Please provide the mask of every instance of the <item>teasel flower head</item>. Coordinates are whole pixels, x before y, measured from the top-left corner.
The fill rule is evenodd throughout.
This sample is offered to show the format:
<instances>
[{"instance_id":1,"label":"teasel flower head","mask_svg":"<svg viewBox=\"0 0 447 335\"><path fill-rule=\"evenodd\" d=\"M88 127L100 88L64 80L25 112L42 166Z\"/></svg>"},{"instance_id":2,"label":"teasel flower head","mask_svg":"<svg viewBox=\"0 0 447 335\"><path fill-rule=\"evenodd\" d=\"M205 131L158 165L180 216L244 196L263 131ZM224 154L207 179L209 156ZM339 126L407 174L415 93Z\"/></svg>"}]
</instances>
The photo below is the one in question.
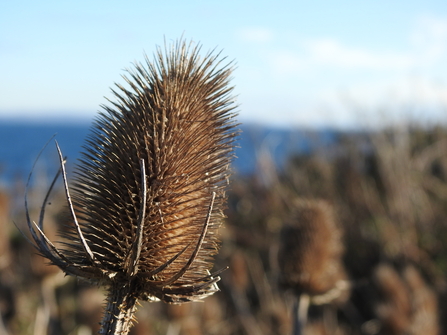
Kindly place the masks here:
<instances>
[{"instance_id":1,"label":"teasel flower head","mask_svg":"<svg viewBox=\"0 0 447 335\"><path fill-rule=\"evenodd\" d=\"M332 205L322 200L315 200L299 199L294 203L290 214L281 231L278 259L280 271L279 283L282 288L291 290L298 294L307 294L322 303L342 295L347 288L347 278L341 258L343 254L342 231L335 221Z\"/></svg>"},{"instance_id":2,"label":"teasel flower head","mask_svg":"<svg viewBox=\"0 0 447 335\"><path fill-rule=\"evenodd\" d=\"M109 289L108 302L100 334L126 334L131 324L137 300L160 300L171 303L199 300L217 290L218 273L211 273L213 257L217 252L219 243L217 232L222 220L234 141L237 134L232 89L229 84L232 67L231 62L225 65L219 55L212 52L200 57L200 47L180 40L170 47L159 49L153 63L146 58L146 64L137 64L126 79L127 87L119 85L113 92L116 99L100 113L93 125L80 160L75 170L75 182L72 193L68 186L63 158L59 148L62 174L72 222L63 232L64 240L63 248L58 248L45 236L43 226L45 206L36 225L27 215L29 229L38 251L68 274L83 278L91 282L106 285Z\"/></svg>"},{"instance_id":3,"label":"teasel flower head","mask_svg":"<svg viewBox=\"0 0 447 335\"><path fill-rule=\"evenodd\" d=\"M342 231L335 221L332 206L324 200L296 199L281 231L278 255L279 273L279 284L282 289L292 292L295 297L293 312L293 334L302 334L306 326L309 304L343 303L348 299L350 288L341 258L344 250L342 242Z\"/></svg>"}]
</instances>

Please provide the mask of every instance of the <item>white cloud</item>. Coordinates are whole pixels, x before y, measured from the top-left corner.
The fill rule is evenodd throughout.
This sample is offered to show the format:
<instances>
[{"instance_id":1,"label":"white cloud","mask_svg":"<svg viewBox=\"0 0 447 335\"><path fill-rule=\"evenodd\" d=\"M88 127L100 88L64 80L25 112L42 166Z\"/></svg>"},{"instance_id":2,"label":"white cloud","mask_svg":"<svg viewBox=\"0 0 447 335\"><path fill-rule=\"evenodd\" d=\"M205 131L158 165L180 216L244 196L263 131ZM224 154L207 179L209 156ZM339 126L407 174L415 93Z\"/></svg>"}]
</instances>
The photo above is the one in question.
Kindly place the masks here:
<instances>
[{"instance_id":1,"label":"white cloud","mask_svg":"<svg viewBox=\"0 0 447 335\"><path fill-rule=\"evenodd\" d=\"M344 45L335 38L324 38L305 41L301 43L302 47L302 52L286 50L275 50L270 53L269 60L274 72L293 74L305 71L312 71L321 69L350 70L348 69L359 70L402 70L409 71L417 65L417 58L413 54L406 52L386 51L388 52L377 52L369 50L365 48L357 48Z\"/></svg>"},{"instance_id":2,"label":"white cloud","mask_svg":"<svg viewBox=\"0 0 447 335\"><path fill-rule=\"evenodd\" d=\"M397 71L409 73L410 71L436 67L447 57L447 19L442 19L431 17L421 17L416 23L413 31L407 36L410 43L406 49L375 50L367 47L352 46L344 43L335 37L318 38L305 40L301 39L294 41L298 48L278 49L271 49L267 57L273 73L286 74L317 71L320 69L347 70Z\"/></svg>"},{"instance_id":3,"label":"white cloud","mask_svg":"<svg viewBox=\"0 0 447 335\"><path fill-rule=\"evenodd\" d=\"M398 78L394 81L386 82L367 83L362 85L353 86L347 91L350 96L355 97L356 100L366 102L371 105L383 103L383 105L396 106L410 105L416 108L423 106L433 108L447 105L447 86L433 81L426 77L415 77Z\"/></svg>"},{"instance_id":4,"label":"white cloud","mask_svg":"<svg viewBox=\"0 0 447 335\"><path fill-rule=\"evenodd\" d=\"M321 39L305 43L307 56L310 62L319 65L326 65L335 67L346 68L386 69L393 69L400 68L407 69L414 64L413 58L409 55L404 53L390 52L375 52L360 48L351 47L344 45L335 39Z\"/></svg>"},{"instance_id":5,"label":"white cloud","mask_svg":"<svg viewBox=\"0 0 447 335\"><path fill-rule=\"evenodd\" d=\"M447 85L437 83L426 77L402 77L387 81L380 80L372 82L355 83L342 92L339 90L333 89L322 92L319 98L320 105L325 106L338 116L343 115L350 117L351 123L366 127L373 127L387 125L396 125L411 122L417 122L421 124L432 124L447 123L447 115L446 111L447 101Z\"/></svg>"}]
</instances>

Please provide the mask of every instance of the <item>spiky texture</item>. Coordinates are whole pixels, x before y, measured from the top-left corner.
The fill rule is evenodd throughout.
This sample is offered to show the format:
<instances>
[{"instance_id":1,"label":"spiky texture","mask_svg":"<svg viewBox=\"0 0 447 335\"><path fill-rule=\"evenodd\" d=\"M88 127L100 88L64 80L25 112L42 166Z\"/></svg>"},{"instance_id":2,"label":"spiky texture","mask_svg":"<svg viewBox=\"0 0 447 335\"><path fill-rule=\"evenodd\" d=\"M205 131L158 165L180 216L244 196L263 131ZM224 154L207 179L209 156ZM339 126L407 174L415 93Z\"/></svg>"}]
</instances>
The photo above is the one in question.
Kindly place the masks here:
<instances>
[{"instance_id":1,"label":"spiky texture","mask_svg":"<svg viewBox=\"0 0 447 335\"><path fill-rule=\"evenodd\" d=\"M343 250L341 229L335 223L332 207L326 202L321 200L301 200L296 201L288 219L282 229L278 258L280 270L280 285L286 289L291 289L298 294L306 293L312 296L325 294L334 288L337 292L331 292L331 299L335 298L342 293L338 287L339 282L346 281L346 275L341 260ZM347 288L342 284L343 291Z\"/></svg>"},{"instance_id":2,"label":"spiky texture","mask_svg":"<svg viewBox=\"0 0 447 335\"><path fill-rule=\"evenodd\" d=\"M163 300L170 299L157 292L151 292L154 281L165 281L177 274L187 262L194 250L204 228L213 191L216 195L206 236L195 260L181 278L172 283L172 288L202 284L212 265L212 256L216 253L217 241L216 231L220 223L234 135L230 90L228 83L230 68L217 69L217 57L208 55L202 60L199 56L199 47L191 50L185 43L178 43L165 58L160 50L156 66L147 60L147 68L138 64L127 80L130 90L118 85L122 93L114 91L118 101L101 113L94 126L78 168L75 188L74 203L79 210L80 225L89 246L105 273L120 273L126 277L133 272L131 261L133 246L137 241L142 200L141 159L145 162L147 190L146 211L142 224L141 252L138 263L138 273L142 292L152 294ZM73 263L83 264L85 257L81 243L71 243L67 253ZM176 256L180 255L168 267L152 276L146 276ZM76 232L73 228L70 235L75 236Z\"/></svg>"},{"instance_id":3,"label":"spiky texture","mask_svg":"<svg viewBox=\"0 0 447 335\"><path fill-rule=\"evenodd\" d=\"M38 225L33 225L28 221L32 236L40 252L67 273L109 286L111 294L108 299L109 315L104 318L102 333L110 334L120 328L127 329L132 317L136 299L150 300L157 299L174 303L200 299L216 291L217 275L210 273L218 246L217 230L221 223L235 135L232 89L229 85L230 65L221 66L222 60L210 53L201 58L199 54L200 48L179 40L172 48L165 47L166 57L159 48L154 64L146 58L146 66L138 64L126 79L128 88L118 85L119 91L113 91L116 99L100 113L86 142L82 158L77 166L73 202L66 181L64 163L61 164L69 206L73 220L64 233L68 241L62 250L57 249L43 234L43 213ZM122 318L119 326L110 326L116 317Z\"/></svg>"}]
</instances>

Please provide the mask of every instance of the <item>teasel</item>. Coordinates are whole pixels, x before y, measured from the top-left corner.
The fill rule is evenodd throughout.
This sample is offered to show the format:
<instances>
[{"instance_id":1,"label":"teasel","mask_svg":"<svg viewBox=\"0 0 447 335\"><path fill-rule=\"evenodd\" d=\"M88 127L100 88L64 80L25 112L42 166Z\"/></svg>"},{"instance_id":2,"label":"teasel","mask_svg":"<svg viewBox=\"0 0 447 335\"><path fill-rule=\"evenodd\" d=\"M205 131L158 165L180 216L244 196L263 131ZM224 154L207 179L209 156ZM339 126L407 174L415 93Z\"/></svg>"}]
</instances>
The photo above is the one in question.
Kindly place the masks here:
<instances>
[{"instance_id":1,"label":"teasel","mask_svg":"<svg viewBox=\"0 0 447 335\"><path fill-rule=\"evenodd\" d=\"M291 290L296 299L294 307L294 334L301 334L307 320L307 311L310 303L319 304L327 304L335 301L344 302L349 296L349 284L342 260L343 250L342 231L335 220L332 206L327 201L316 199L297 199L292 205L292 209L281 230L278 255L279 273L279 286L285 290Z\"/></svg>"},{"instance_id":2,"label":"teasel","mask_svg":"<svg viewBox=\"0 0 447 335\"><path fill-rule=\"evenodd\" d=\"M58 145L63 181L72 223L63 232L63 245L60 249L46 237L43 226L45 207L54 182L46 195L37 224L30 220L26 196L25 202L29 230L37 250L66 273L108 287L106 311L102 321L100 334L127 334L131 326L137 300L160 300L170 303L179 303L201 299L217 291L218 272L210 273L219 246L218 229L222 221L234 144L237 135L232 88L229 84L233 66L212 51L200 57L201 46L179 40L172 47L158 48L153 64L146 56L146 65L136 64L125 79L128 87L116 84L118 90L112 90L117 101L108 100L112 106L104 106L94 123L85 144L81 159L75 168L75 181L72 197L67 180L64 159Z\"/></svg>"}]
</instances>

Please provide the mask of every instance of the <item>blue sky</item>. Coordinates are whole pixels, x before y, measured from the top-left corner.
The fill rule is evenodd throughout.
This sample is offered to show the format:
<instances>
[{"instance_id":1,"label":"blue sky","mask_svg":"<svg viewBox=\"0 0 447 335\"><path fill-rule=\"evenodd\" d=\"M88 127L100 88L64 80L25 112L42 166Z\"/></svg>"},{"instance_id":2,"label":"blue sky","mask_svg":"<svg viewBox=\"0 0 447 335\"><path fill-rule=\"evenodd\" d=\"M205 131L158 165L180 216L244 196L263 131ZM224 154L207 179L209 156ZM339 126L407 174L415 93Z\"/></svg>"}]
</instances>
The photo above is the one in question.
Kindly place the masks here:
<instances>
[{"instance_id":1,"label":"blue sky","mask_svg":"<svg viewBox=\"0 0 447 335\"><path fill-rule=\"evenodd\" d=\"M157 46L181 36L202 43L204 51L216 48L237 63L233 81L238 99L241 120L277 125L310 126L345 126L399 122L403 119L444 121L447 104L447 1L260 1L60 1L4 1L0 6L0 118L44 119L49 116L61 119L91 119L111 95L110 88L115 82L122 83L121 74L135 62L143 61L145 52L151 58Z\"/></svg>"}]
</instances>

